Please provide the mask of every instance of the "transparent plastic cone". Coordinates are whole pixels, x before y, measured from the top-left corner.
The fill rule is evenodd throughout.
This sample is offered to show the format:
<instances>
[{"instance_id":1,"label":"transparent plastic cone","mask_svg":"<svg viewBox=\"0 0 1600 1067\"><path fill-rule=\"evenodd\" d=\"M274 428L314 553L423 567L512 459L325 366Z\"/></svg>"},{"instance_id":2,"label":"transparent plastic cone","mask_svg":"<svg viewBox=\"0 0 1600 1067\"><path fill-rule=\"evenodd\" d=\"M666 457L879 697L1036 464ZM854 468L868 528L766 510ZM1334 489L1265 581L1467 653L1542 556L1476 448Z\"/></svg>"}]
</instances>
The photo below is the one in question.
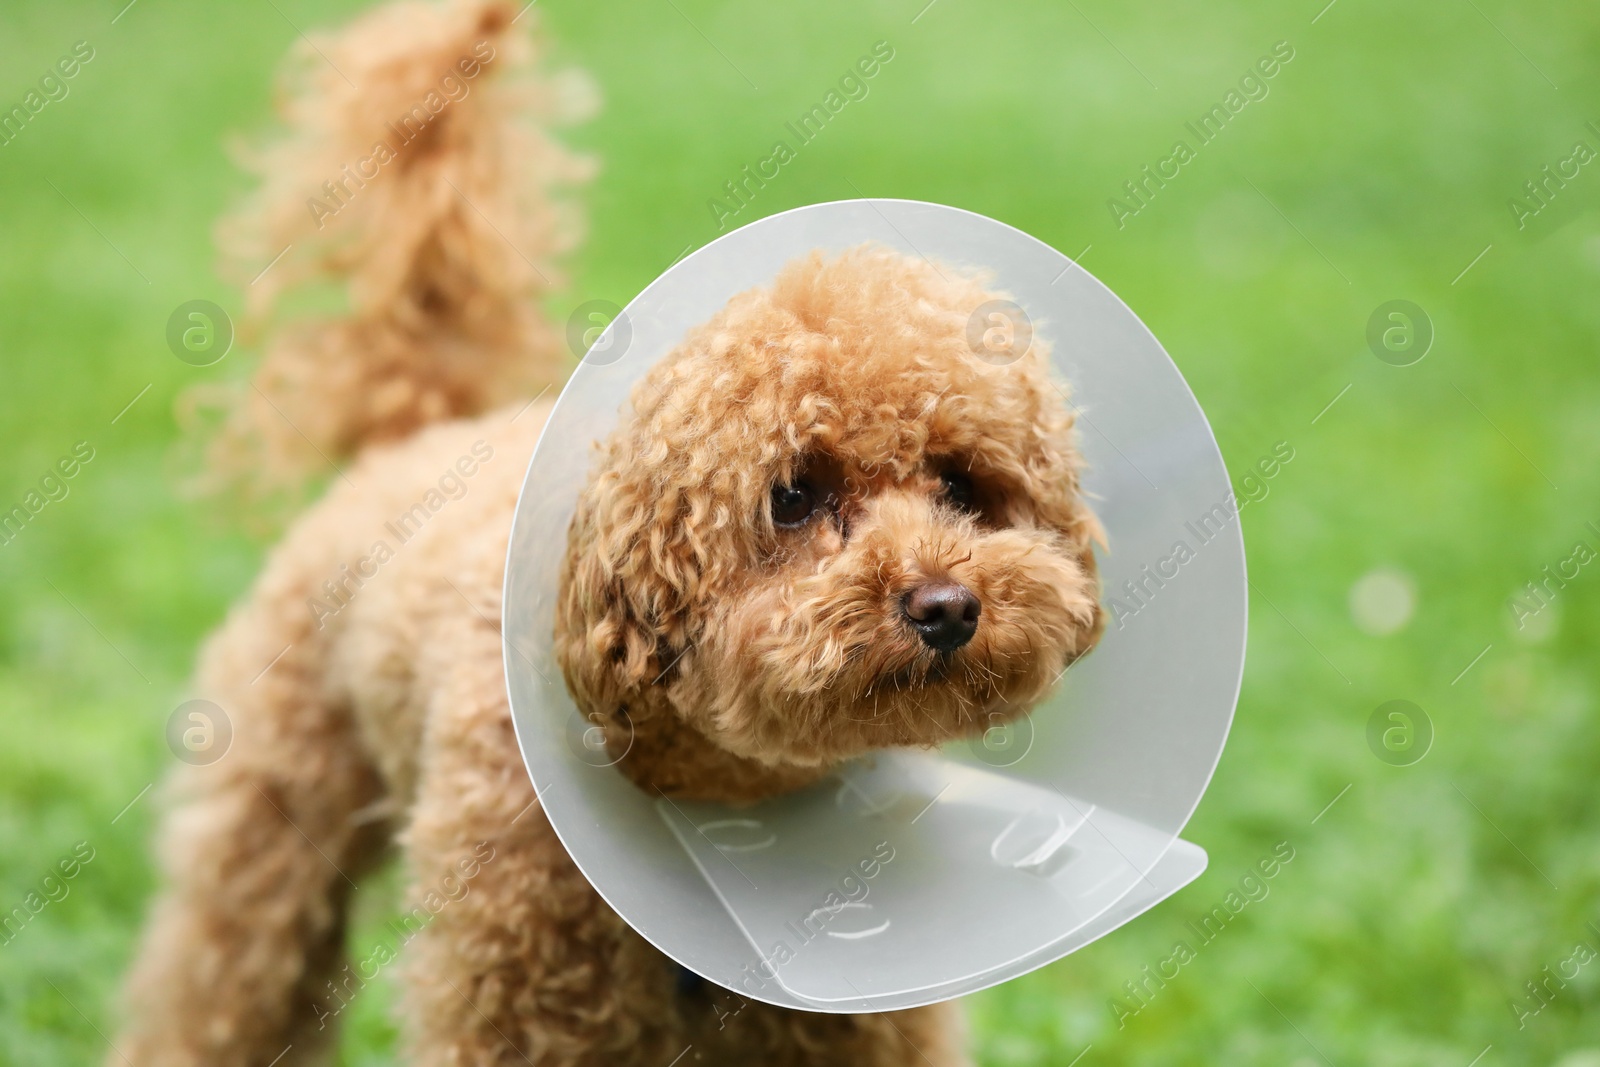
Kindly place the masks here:
<instances>
[{"instance_id":1,"label":"transparent plastic cone","mask_svg":"<svg viewBox=\"0 0 1600 1067\"><path fill-rule=\"evenodd\" d=\"M1156 339L1116 296L1066 256L1010 226L957 208L909 201L859 200L815 205L760 220L711 243L677 263L641 293L598 338L560 397L534 453L513 523L504 606L505 664L518 741L547 815L581 871L615 910L651 943L689 970L752 999L816 1011L877 1012L946 1000L1014 978L1074 951L1153 907L1204 871L1206 853L1178 836L1206 789L1229 730L1243 667L1246 614L1245 562L1238 517L1222 457L1195 397ZM1107 531L1109 550L1097 554L1112 619L1101 642L1027 718L937 752L891 751L855 761L810 790L741 808L651 797L623 778L605 752L586 746L586 724L567 693L552 653L555 596L568 523L600 441L618 424L634 381L736 293L771 282L784 264L815 249L836 252L868 240L963 269L981 268L1027 312L1034 333L1049 340L1059 377L1070 384L1088 470L1083 485Z\"/></svg>"}]
</instances>

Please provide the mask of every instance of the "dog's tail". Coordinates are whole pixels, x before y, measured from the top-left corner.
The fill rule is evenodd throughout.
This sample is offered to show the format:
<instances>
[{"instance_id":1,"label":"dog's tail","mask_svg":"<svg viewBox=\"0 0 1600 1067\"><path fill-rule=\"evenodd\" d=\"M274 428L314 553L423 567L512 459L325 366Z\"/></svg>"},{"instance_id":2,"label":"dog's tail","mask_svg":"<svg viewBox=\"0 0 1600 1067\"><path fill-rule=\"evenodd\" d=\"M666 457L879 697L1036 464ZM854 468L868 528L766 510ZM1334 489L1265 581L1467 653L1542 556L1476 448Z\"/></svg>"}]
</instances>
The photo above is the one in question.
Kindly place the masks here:
<instances>
[{"instance_id":1,"label":"dog's tail","mask_svg":"<svg viewBox=\"0 0 1600 1067\"><path fill-rule=\"evenodd\" d=\"M245 165L261 179L257 191L218 229L225 259L247 294L240 338L264 342L264 355L252 379L230 399L206 461L209 481L272 490L290 487L372 442L402 437L435 420L473 415L559 380L565 360L561 336L542 315L539 301L556 283L552 259L575 243L577 223L562 193L588 176L590 163L559 146L545 130L587 109L582 81L542 76L530 26L535 14L508 0L456 0L442 5L405 0L373 10L338 33L311 36L292 52L280 79L279 110L287 128L276 139L243 153Z\"/></svg>"}]
</instances>

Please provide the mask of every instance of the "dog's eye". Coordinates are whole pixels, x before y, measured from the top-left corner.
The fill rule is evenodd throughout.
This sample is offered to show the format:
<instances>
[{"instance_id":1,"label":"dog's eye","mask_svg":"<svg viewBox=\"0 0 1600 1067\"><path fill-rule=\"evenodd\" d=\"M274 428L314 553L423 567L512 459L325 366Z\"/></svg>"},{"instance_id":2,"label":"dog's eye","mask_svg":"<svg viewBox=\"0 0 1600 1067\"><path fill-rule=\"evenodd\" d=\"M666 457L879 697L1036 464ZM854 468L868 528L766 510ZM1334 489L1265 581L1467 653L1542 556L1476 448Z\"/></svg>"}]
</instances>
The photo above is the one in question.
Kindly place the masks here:
<instances>
[{"instance_id":1,"label":"dog's eye","mask_svg":"<svg viewBox=\"0 0 1600 1067\"><path fill-rule=\"evenodd\" d=\"M945 499L956 508L965 512L975 511L977 506L977 496L975 487L970 477L958 471L947 471L940 475Z\"/></svg>"},{"instance_id":2,"label":"dog's eye","mask_svg":"<svg viewBox=\"0 0 1600 1067\"><path fill-rule=\"evenodd\" d=\"M771 492L771 512L774 523L781 527L797 527L804 524L812 515L816 507L816 500L813 491L803 481L792 485L775 485Z\"/></svg>"}]
</instances>

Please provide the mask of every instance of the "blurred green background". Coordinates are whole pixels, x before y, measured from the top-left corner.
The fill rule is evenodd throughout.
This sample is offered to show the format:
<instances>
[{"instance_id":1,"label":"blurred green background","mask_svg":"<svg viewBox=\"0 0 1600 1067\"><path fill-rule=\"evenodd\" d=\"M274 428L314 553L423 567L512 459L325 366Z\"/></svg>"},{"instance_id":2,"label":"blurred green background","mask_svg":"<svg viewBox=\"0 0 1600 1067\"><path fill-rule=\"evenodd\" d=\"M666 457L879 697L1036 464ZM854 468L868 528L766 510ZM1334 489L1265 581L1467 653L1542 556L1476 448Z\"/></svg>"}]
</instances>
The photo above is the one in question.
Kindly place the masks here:
<instances>
[{"instance_id":1,"label":"blurred green background","mask_svg":"<svg viewBox=\"0 0 1600 1067\"><path fill-rule=\"evenodd\" d=\"M1524 986L1600 940L1600 726L1596 722L1597 570L1586 566L1520 626L1509 601L1600 530L1600 161L1581 166L1520 231L1508 202L1584 143L1600 151L1600 6L1574 2L1302 0L1289 4L828 0L800 5L661 0L595 5L540 3L559 61L591 72L605 109L569 137L604 163L588 199L592 228L553 315L594 297L624 303L681 253L718 233L708 201L881 39L895 57L732 223L812 202L867 194L943 201L1001 218L1084 260L1160 337L1205 406L1237 482L1281 441L1295 453L1243 516L1253 587L1249 661L1234 731L1214 782L1187 834L1211 852L1209 873L1135 924L1042 971L970 999L982 1064L1335 1064L1408 1065L1600 1065L1600 960L1534 1002ZM93 851L68 891L0 945L0 1064L88 1064L105 1058L115 987L151 887L152 784L173 760L162 738L200 640L249 582L265 546L220 509L174 492L174 396L188 385L238 375L246 352L201 370L175 360L163 341L168 314L195 297L239 306L212 271L211 223L245 188L220 146L268 118L272 67L301 30L341 20L354 2L7 3L0 15L0 111L9 110L77 40L95 56L0 154L0 511L19 503L56 461L87 440L95 456L0 554L0 913L22 904L79 841ZM1282 40L1294 57L1196 158L1119 228L1107 202L1178 139ZM1368 318L1396 298L1422 307L1435 337L1421 362L1395 367L1368 347ZM1283 841L1295 857L1210 945L1188 927ZM1432 750L1378 759L1366 729L1380 703L1412 700L1433 724ZM382 982L348 1013L344 1063L388 1062L394 1031ZM1126 990L1182 939L1197 955L1143 1004ZM361 931L373 931L396 897L392 877L363 893Z\"/></svg>"}]
</instances>

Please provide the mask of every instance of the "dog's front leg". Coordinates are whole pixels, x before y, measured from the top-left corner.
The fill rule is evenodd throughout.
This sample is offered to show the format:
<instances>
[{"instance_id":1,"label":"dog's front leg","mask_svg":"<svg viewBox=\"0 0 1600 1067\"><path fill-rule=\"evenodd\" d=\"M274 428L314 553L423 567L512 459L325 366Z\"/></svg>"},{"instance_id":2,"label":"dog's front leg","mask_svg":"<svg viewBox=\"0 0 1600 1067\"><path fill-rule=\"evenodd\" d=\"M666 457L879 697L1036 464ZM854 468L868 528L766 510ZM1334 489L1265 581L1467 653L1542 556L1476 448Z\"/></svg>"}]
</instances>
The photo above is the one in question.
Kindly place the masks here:
<instances>
[{"instance_id":1,"label":"dog's front leg","mask_svg":"<svg viewBox=\"0 0 1600 1067\"><path fill-rule=\"evenodd\" d=\"M451 644L450 666L432 695L417 798L404 842L413 883L412 900L432 916L404 948L405 1018L411 1062L421 1067L531 1064L537 1067L666 1067L685 1047L674 987L674 973L668 962L611 911L579 872L551 828L534 795L513 734L503 675L499 633L474 619Z\"/></svg>"},{"instance_id":2,"label":"dog's front leg","mask_svg":"<svg viewBox=\"0 0 1600 1067\"><path fill-rule=\"evenodd\" d=\"M238 610L206 648L197 686L232 721L232 743L209 765L183 767L168 788L169 811L161 834L167 877L127 983L128 1017L105 1062L121 1067L208 1067L214 1065L297 1067L326 1062L337 1030L326 1005L338 1003L332 984L342 960L347 907L354 885L381 860L389 832L385 824L356 817L380 799L383 787L347 708L329 696L322 683L324 647L300 612L285 610L281 600L259 595ZM275 574L262 584L269 588L291 584Z\"/></svg>"}]
</instances>

